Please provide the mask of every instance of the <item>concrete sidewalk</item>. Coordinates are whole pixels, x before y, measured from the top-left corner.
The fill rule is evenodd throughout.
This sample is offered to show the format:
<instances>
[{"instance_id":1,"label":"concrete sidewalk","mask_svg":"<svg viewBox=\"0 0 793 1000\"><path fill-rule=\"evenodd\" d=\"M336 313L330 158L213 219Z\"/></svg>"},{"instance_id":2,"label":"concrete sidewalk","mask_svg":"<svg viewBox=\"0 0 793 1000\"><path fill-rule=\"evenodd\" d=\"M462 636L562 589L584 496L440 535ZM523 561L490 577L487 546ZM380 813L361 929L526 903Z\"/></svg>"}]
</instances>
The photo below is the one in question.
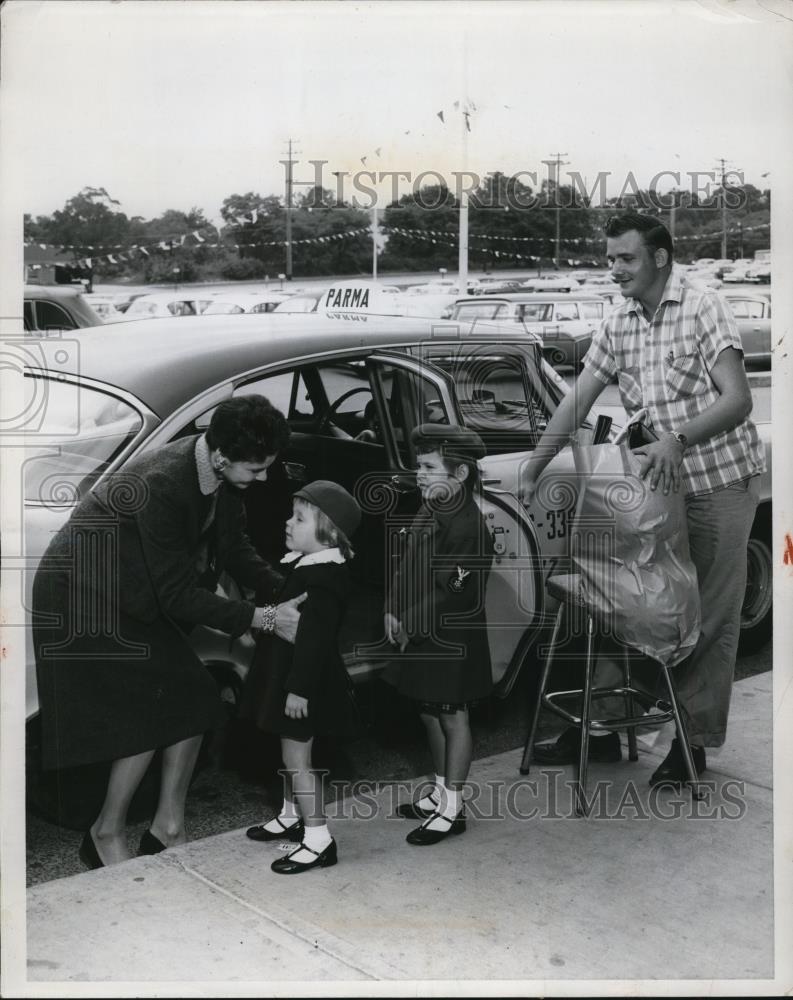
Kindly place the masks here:
<instances>
[{"instance_id":1,"label":"concrete sidewalk","mask_svg":"<svg viewBox=\"0 0 793 1000\"><path fill-rule=\"evenodd\" d=\"M339 846L339 865L290 878L269 871L280 845L253 844L239 830L109 868L36 886L28 891L28 981L211 982L401 980L764 979L773 977L773 912L770 672L735 684L728 746L707 760L714 793L697 805L686 791L650 795L647 779L668 746L672 727L664 727L656 749L642 749L639 762L590 767L590 793L599 781L601 794L590 819L573 818L569 786L573 769L534 769L527 779L519 776L520 749L475 762L467 833L430 848L410 847L403 838L414 823L394 817L394 788L346 801L330 824Z\"/></svg>"}]
</instances>

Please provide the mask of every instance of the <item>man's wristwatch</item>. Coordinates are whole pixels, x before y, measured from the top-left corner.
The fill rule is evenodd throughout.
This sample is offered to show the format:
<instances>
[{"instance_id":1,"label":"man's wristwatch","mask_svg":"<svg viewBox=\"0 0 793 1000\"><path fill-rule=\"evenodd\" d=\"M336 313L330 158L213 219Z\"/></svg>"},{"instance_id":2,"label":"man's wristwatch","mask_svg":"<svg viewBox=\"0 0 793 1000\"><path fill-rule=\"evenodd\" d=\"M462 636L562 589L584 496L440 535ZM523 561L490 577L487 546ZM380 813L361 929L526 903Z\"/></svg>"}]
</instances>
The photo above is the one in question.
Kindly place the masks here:
<instances>
[{"instance_id":1,"label":"man's wristwatch","mask_svg":"<svg viewBox=\"0 0 793 1000\"><path fill-rule=\"evenodd\" d=\"M681 448L684 453L688 447L688 440L685 434L678 432L671 432L673 436Z\"/></svg>"}]
</instances>

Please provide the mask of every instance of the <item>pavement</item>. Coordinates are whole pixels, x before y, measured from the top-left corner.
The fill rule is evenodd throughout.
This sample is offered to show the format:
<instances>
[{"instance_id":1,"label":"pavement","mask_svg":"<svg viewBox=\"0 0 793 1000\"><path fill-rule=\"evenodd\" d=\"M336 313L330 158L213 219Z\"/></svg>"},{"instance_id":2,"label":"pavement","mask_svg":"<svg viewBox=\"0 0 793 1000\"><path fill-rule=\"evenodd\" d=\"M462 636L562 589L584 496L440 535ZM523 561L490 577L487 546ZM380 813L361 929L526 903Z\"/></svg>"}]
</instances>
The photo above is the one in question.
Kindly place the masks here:
<instances>
[{"instance_id":1,"label":"pavement","mask_svg":"<svg viewBox=\"0 0 793 1000\"><path fill-rule=\"evenodd\" d=\"M27 891L27 970L29 989L53 996L77 983L129 983L137 996L159 984L160 996L182 983L269 984L271 995L327 992L328 983L348 984L349 991L410 991L409 981L420 980L437 993L443 980L486 981L508 994L519 981L547 994L564 988L564 980L749 981L753 988L774 977L774 916L772 776L772 673L766 673L736 683L727 746L708 756L708 797L697 804L686 790L650 792L647 779L667 749L671 728L665 726L654 746L641 742L639 761L590 765L589 792L599 791L588 819L574 817L570 787L574 769L533 766L528 777L519 775L520 748L474 762L467 832L429 848L411 847L403 838L415 823L395 817L395 805L411 794L405 786L365 787L330 810L330 824L339 849L339 865L293 877L272 874L269 863L282 853L278 844L254 844L238 830L192 842L157 855L35 886Z\"/></svg>"}]
</instances>

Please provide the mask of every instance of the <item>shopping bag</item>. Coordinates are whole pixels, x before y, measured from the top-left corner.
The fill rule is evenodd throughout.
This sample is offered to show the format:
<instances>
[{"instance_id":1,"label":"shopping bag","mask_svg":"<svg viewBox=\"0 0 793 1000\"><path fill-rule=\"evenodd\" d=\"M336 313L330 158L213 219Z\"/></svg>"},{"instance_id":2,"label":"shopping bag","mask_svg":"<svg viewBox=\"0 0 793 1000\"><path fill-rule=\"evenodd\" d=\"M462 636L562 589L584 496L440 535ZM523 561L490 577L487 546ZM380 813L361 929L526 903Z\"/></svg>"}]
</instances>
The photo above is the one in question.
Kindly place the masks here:
<instances>
[{"instance_id":1,"label":"shopping bag","mask_svg":"<svg viewBox=\"0 0 793 1000\"><path fill-rule=\"evenodd\" d=\"M640 479L640 460L624 443L573 446L576 471L579 477L579 495L573 526L571 553L573 567L582 576L582 595L597 617L600 629L612 632L618 640L671 667L681 661L693 650L699 636L700 612L696 570L690 558L683 493L650 489L649 481Z\"/></svg>"}]
</instances>

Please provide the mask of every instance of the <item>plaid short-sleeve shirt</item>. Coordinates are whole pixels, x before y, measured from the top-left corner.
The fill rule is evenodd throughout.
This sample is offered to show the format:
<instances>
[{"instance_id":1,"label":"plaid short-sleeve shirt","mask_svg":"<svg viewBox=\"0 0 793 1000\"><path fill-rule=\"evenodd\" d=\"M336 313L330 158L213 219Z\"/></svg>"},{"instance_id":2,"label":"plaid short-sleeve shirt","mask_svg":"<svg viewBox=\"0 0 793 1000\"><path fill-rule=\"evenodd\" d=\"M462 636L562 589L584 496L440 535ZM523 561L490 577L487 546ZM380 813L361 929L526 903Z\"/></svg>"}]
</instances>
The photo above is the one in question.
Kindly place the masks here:
<instances>
[{"instance_id":1,"label":"plaid short-sleeve shirt","mask_svg":"<svg viewBox=\"0 0 793 1000\"><path fill-rule=\"evenodd\" d=\"M719 399L719 392L709 373L721 352L727 347L743 348L731 311L717 293L688 284L682 270L674 265L656 312L648 323L639 302L631 297L604 320L585 357L583 365L605 384L618 377L621 399L629 417L645 407L656 433L676 431ZM734 428L686 450L681 470L686 495L708 493L765 471L765 453L754 424L747 418Z\"/></svg>"}]
</instances>

